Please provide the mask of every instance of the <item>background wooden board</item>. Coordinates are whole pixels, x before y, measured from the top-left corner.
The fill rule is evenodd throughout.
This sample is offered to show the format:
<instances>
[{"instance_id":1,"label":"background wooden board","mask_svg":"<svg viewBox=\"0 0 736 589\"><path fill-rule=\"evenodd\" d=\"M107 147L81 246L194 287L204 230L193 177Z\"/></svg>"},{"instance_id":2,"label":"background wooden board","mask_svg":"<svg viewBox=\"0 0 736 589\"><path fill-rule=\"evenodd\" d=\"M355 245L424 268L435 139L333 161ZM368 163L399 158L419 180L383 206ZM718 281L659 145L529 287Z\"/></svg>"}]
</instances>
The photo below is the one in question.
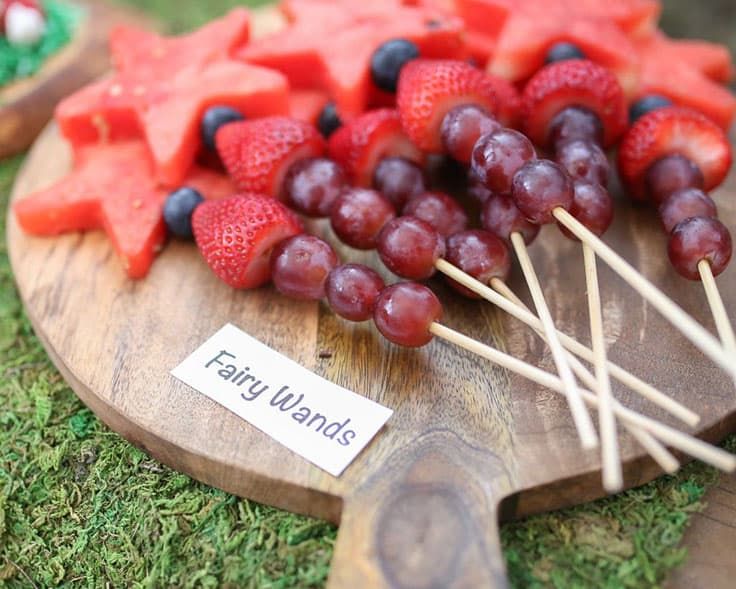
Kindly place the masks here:
<instances>
[{"instance_id":1,"label":"background wooden board","mask_svg":"<svg viewBox=\"0 0 736 589\"><path fill-rule=\"evenodd\" d=\"M103 74L109 67L109 58L107 48L108 33L113 25L122 22L146 23L149 27L151 22L136 11L97 0L78 2L83 8L85 13L73 40L49 60L36 75L13 83L0 89L0 158L15 154L29 147L51 118L56 104L64 97Z\"/></svg>"},{"instance_id":2,"label":"background wooden board","mask_svg":"<svg viewBox=\"0 0 736 589\"><path fill-rule=\"evenodd\" d=\"M190 244L172 243L164 250L146 281L128 282L103 235L92 233L44 240L23 235L10 215L8 231L11 261L31 320L58 367L83 400L114 429L162 461L208 483L257 500L342 523L330 580L334 586L482 586L491 582L503 585L503 568L496 531L496 516L512 517L580 502L600 495L598 456L581 452L564 402L550 393L438 341L419 351L402 350L385 343L370 325L350 325L335 318L322 304L290 302L268 288L250 292L233 292L213 277ZM397 412L384 430L340 479L326 475L220 407L171 378L168 371L228 320L329 379L392 407ZM611 356L703 413L702 436L717 440L733 429L735 402L732 384L608 271L602 270L606 319ZM665 243L652 215L627 205L619 208L617 221L607 240L708 326L713 328L699 285L683 282L669 267L663 254ZM580 248L548 227L532 252L560 327L587 340ZM446 306L446 324L552 369L546 349L525 329L485 304L458 300L439 281L433 282ZM39 139L16 183L15 198L54 180L69 167L69 154L53 127ZM639 484L660 473L625 435L622 440L627 486ZM732 183L717 196L725 222L733 225ZM729 309L736 303L733 270L719 278ZM659 412L619 390L620 399L655 416ZM342 247L343 259L363 258ZM523 292L517 271L511 286Z\"/></svg>"}]
</instances>

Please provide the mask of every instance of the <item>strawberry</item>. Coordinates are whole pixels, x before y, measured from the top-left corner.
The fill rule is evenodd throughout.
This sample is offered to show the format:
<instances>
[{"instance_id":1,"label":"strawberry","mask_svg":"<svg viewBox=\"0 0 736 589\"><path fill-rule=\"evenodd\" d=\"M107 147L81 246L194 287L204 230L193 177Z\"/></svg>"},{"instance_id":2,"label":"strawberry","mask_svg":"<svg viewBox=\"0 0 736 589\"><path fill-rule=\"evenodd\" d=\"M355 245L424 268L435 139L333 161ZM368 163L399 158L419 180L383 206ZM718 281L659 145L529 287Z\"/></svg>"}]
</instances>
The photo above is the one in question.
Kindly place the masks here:
<instances>
[{"instance_id":1,"label":"strawberry","mask_svg":"<svg viewBox=\"0 0 736 589\"><path fill-rule=\"evenodd\" d=\"M654 110L643 116L628 130L619 147L618 163L621 178L631 191L633 196L641 199L646 197L645 177L647 171L653 163L667 155L678 154L684 156L700 168L704 179L703 190L708 191L716 187L725 179L731 166L732 156L730 142L721 128L704 115L691 109L676 106Z\"/></svg>"},{"instance_id":2,"label":"strawberry","mask_svg":"<svg viewBox=\"0 0 736 589\"><path fill-rule=\"evenodd\" d=\"M437 60L417 59L410 62L402 69L399 80L397 94L397 103L403 128L412 141L421 149L428 152L441 153L443 149L440 133L440 128L445 115L454 107L465 104L474 104L486 110L490 114L495 114L498 107L496 92L497 82L493 77L465 62L452 60Z\"/></svg>"},{"instance_id":3,"label":"strawberry","mask_svg":"<svg viewBox=\"0 0 736 589\"><path fill-rule=\"evenodd\" d=\"M219 200L205 201L196 208L192 216L192 227L196 243L207 264L219 278L232 287L242 289L259 287L270 279L270 255L273 247L283 240L302 232L301 222L286 206L268 196L250 193L246 193Z\"/></svg>"},{"instance_id":4,"label":"strawberry","mask_svg":"<svg viewBox=\"0 0 736 589\"><path fill-rule=\"evenodd\" d=\"M290 165L299 159L323 156L326 147L324 140L314 125L285 116L273 116L232 123L224 126L217 132L215 140L220 157L237 188L244 191L265 194L280 198L283 179Z\"/></svg>"},{"instance_id":5,"label":"strawberry","mask_svg":"<svg viewBox=\"0 0 736 589\"><path fill-rule=\"evenodd\" d=\"M486 73L487 81L492 84L495 93L497 105L495 115L498 121L506 127L515 128L518 126L521 106L521 97L516 87L509 81L501 77Z\"/></svg>"},{"instance_id":6,"label":"strawberry","mask_svg":"<svg viewBox=\"0 0 736 589\"><path fill-rule=\"evenodd\" d=\"M599 117L604 129L604 146L613 145L627 127L628 117L624 93L617 79L609 70L589 60L568 60L550 64L542 69L530 79L523 92L521 110L522 128L527 136L537 145L547 147L550 121L563 109L570 106L584 107L593 112Z\"/></svg>"},{"instance_id":7,"label":"strawberry","mask_svg":"<svg viewBox=\"0 0 736 589\"><path fill-rule=\"evenodd\" d=\"M341 127L331 135L329 142L329 154L332 159L341 165L355 185L363 187L371 187L374 171L381 159L391 156L400 156L419 163L422 159L422 155L413 144L402 128L398 111L391 109L377 109L363 114Z\"/></svg>"}]
</instances>

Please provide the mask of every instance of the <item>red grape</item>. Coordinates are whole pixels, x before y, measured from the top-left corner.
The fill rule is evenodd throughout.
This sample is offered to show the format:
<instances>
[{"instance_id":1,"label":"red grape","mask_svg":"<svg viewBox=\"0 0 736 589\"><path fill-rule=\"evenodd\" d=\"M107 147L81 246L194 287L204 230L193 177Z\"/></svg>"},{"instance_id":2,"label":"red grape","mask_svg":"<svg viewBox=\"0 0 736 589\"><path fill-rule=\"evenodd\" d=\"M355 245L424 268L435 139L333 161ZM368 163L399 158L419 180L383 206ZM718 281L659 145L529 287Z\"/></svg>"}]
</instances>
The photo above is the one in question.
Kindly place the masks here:
<instances>
[{"instance_id":1,"label":"red grape","mask_svg":"<svg viewBox=\"0 0 736 589\"><path fill-rule=\"evenodd\" d=\"M446 114L441 124L441 137L444 148L455 160L466 164L470 163L474 146L481 136L500 129L501 125L483 109L476 105L469 104L455 107Z\"/></svg>"},{"instance_id":2,"label":"red grape","mask_svg":"<svg viewBox=\"0 0 736 589\"><path fill-rule=\"evenodd\" d=\"M496 235L505 241L509 243L511 234L516 232L522 235L526 244L530 244L536 239L541 227L528 221L514 203L510 196L492 195L484 204L481 214L481 224L484 229Z\"/></svg>"},{"instance_id":3,"label":"red grape","mask_svg":"<svg viewBox=\"0 0 736 589\"><path fill-rule=\"evenodd\" d=\"M357 249L372 249L376 247L378 233L389 220L395 217L395 210L390 201L376 191L367 189L354 188L345 191L338 197L333 206L331 216L331 225L336 235L346 244Z\"/></svg>"},{"instance_id":4,"label":"red grape","mask_svg":"<svg viewBox=\"0 0 736 589\"><path fill-rule=\"evenodd\" d=\"M685 188L697 188L702 189L704 185L703 175L699 167L687 158L678 154L674 154L662 158L653 164L646 173L646 183L649 196L655 204L659 205L670 195L677 190Z\"/></svg>"},{"instance_id":5,"label":"red grape","mask_svg":"<svg viewBox=\"0 0 736 589\"><path fill-rule=\"evenodd\" d=\"M682 221L675 227L670 235L668 246L668 254L671 262L680 275L691 280L699 280L698 263L703 260L708 260L714 276L718 276L727 266L731 258L732 252L732 241L729 231L719 220L708 217L692 217Z\"/></svg>"},{"instance_id":6,"label":"red grape","mask_svg":"<svg viewBox=\"0 0 736 589\"><path fill-rule=\"evenodd\" d=\"M324 241L314 236L306 234L300 234L283 241L275 247L271 255L271 261L272 279L278 291L290 297L300 299L317 300L325 297L325 282L329 273L338 263L338 257L330 245Z\"/></svg>"},{"instance_id":7,"label":"red grape","mask_svg":"<svg viewBox=\"0 0 736 589\"><path fill-rule=\"evenodd\" d=\"M614 212L613 201L607 189L599 184L578 180L574 184L574 199L569 211L576 219L597 236L603 235L613 220ZM576 242L578 240L566 227L558 224L563 234Z\"/></svg>"},{"instance_id":8,"label":"red grape","mask_svg":"<svg viewBox=\"0 0 736 589\"><path fill-rule=\"evenodd\" d=\"M340 166L331 160L324 158L307 158L298 161L289 168L284 181L284 195L287 203L299 212L311 217L325 217L329 215L334 202L346 186L345 174Z\"/></svg>"},{"instance_id":9,"label":"red grape","mask_svg":"<svg viewBox=\"0 0 736 589\"><path fill-rule=\"evenodd\" d=\"M401 157L389 157L381 160L375 170L373 180L373 186L394 204L399 211L409 199L424 192L426 188L426 182L423 170L416 163Z\"/></svg>"},{"instance_id":10,"label":"red grape","mask_svg":"<svg viewBox=\"0 0 736 589\"><path fill-rule=\"evenodd\" d=\"M429 329L433 323L440 320L442 315L442 305L431 290L425 286L415 283L403 282L385 288L380 294L376 302L373 316L375 325L383 336L391 342L408 347L420 347L430 342L433 336Z\"/></svg>"},{"instance_id":11,"label":"red grape","mask_svg":"<svg viewBox=\"0 0 736 589\"><path fill-rule=\"evenodd\" d=\"M435 272L435 262L445 254L445 243L443 237L429 224L415 217L405 216L390 220L379 234L377 250L381 259L389 270L401 277L416 280L428 278Z\"/></svg>"},{"instance_id":12,"label":"red grape","mask_svg":"<svg viewBox=\"0 0 736 589\"><path fill-rule=\"evenodd\" d=\"M465 229L468 223L468 216L458 202L447 194L438 192L429 192L412 198L405 206L401 214L416 217L430 224L444 237Z\"/></svg>"},{"instance_id":13,"label":"red grape","mask_svg":"<svg viewBox=\"0 0 736 589\"><path fill-rule=\"evenodd\" d=\"M519 210L532 222L538 224L550 223L554 221L553 211L559 207L569 210L574 200L574 194L572 182L569 176L561 166L549 160L528 161L514 176L512 197Z\"/></svg>"},{"instance_id":14,"label":"red grape","mask_svg":"<svg viewBox=\"0 0 736 589\"><path fill-rule=\"evenodd\" d=\"M666 233L670 233L678 223L688 218L697 216L717 218L717 209L713 200L706 194L702 190L694 188L686 188L675 191L666 199L662 203L659 208L660 217Z\"/></svg>"},{"instance_id":15,"label":"red grape","mask_svg":"<svg viewBox=\"0 0 736 589\"><path fill-rule=\"evenodd\" d=\"M560 147L563 143L573 140L583 140L602 145L604 134L603 126L599 117L593 112L583 107L571 106L560 111L550 122L548 140L548 146L554 148Z\"/></svg>"},{"instance_id":16,"label":"red grape","mask_svg":"<svg viewBox=\"0 0 736 589\"><path fill-rule=\"evenodd\" d=\"M534 147L527 137L516 131L504 128L497 131L481 136L474 148L472 158L473 174L490 190L499 194L507 194L511 193L513 176L525 162L536 158Z\"/></svg>"},{"instance_id":17,"label":"red grape","mask_svg":"<svg viewBox=\"0 0 736 589\"><path fill-rule=\"evenodd\" d=\"M610 170L610 165L605 153L599 145L590 141L582 140L573 140L564 143L556 148L556 161L564 167L573 179L585 180L607 186Z\"/></svg>"},{"instance_id":18,"label":"red grape","mask_svg":"<svg viewBox=\"0 0 736 589\"><path fill-rule=\"evenodd\" d=\"M493 278L498 278L503 281L507 281L511 262L508 249L503 240L499 237L490 232L482 230L468 230L451 235L447 240L446 260L466 273L472 276L484 284L488 284ZM481 297L455 281L446 277L449 284L461 294L470 298L481 298Z\"/></svg>"},{"instance_id":19,"label":"red grape","mask_svg":"<svg viewBox=\"0 0 736 589\"><path fill-rule=\"evenodd\" d=\"M326 294L328 302L333 311L340 316L351 321L365 321L372 317L375 302L379 294L385 285L383 280L379 274L367 266L360 264L346 264L334 268L328 276L326 284Z\"/></svg>"}]
</instances>

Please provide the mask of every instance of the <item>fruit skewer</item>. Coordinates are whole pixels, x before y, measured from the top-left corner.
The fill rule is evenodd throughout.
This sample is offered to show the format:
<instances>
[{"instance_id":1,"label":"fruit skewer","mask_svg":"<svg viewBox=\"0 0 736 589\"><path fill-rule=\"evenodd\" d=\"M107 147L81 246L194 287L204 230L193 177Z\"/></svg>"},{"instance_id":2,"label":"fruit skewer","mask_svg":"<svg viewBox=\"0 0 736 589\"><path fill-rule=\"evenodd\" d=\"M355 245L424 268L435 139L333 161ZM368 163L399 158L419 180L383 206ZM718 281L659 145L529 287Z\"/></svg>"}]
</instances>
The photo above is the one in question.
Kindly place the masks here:
<instances>
[{"instance_id":1,"label":"fruit skewer","mask_svg":"<svg viewBox=\"0 0 736 589\"><path fill-rule=\"evenodd\" d=\"M688 279L701 281L722 343L732 358L736 358L736 338L714 278L727 267L732 255L732 241L729 231L717 218L717 206L706 192L721 183L730 168L731 152L729 141L721 129L697 112L656 102L649 111L641 113L622 141L619 163L622 177L634 198L645 200L657 206L663 229L669 235L668 252L670 260L679 274Z\"/></svg>"},{"instance_id":2,"label":"fruit skewer","mask_svg":"<svg viewBox=\"0 0 736 589\"><path fill-rule=\"evenodd\" d=\"M538 72L526 86L522 99L522 116L527 134L539 145L547 146L554 137L564 136L566 128L578 129L579 121L555 129L553 118L567 107L581 105L602 131L603 145L611 145L626 127L626 111L622 108L611 108L616 103L622 105L622 92L614 77L603 68L585 60L571 60L550 65ZM522 191L515 195L516 203L525 215L533 219L558 222L578 239L592 248L594 252L690 340L698 348L731 376L736 376L736 368L720 342L680 307L644 277L570 213L571 199L567 198L559 190L545 199L533 199ZM529 170L524 182L554 182L554 173L549 166L537 166L537 170Z\"/></svg>"}]
</instances>

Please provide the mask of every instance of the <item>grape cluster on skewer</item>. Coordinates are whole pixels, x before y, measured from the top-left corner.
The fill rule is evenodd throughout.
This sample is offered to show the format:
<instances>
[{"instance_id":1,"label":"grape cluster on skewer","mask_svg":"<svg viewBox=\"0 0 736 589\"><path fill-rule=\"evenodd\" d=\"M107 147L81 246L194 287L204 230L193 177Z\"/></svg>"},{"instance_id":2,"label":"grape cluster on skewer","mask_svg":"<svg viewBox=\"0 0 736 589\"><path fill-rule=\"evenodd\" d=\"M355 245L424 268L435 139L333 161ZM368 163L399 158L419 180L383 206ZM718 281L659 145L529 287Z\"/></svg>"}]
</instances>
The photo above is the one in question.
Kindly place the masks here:
<instances>
[{"instance_id":1,"label":"grape cluster on skewer","mask_svg":"<svg viewBox=\"0 0 736 589\"><path fill-rule=\"evenodd\" d=\"M377 249L380 258L395 275L412 280L423 280L439 269L459 292L488 299L532 327L551 345L561 380L441 325L442 306L429 287L411 282L387 286L377 272L361 264L340 264L330 244L312 235L296 235L276 244L271 257L271 277L278 291L295 298L324 299L338 315L356 322L372 318L379 331L393 343L420 347L437 335L566 395L585 446L593 446L597 436L582 402L599 407L604 445L604 487L614 491L622 485L616 450L614 415L668 472L677 467L677 461L655 437L729 469L733 460L695 440L623 408L610 394L609 373L690 424L697 420L696 414L607 360L603 344L599 300L591 299L593 351L556 330L526 249L539 232L539 224L556 222L569 237L582 238L588 268L595 269L593 250L606 251L601 242L590 239L603 233L612 219L611 199L605 188L609 167L603 150L624 128L611 132L610 117L603 121L585 98L581 106L562 91L556 112L537 113L532 106L525 118L528 133L553 150L556 162L538 158L531 142L523 134L503 126L515 117L495 102L499 82L459 62L425 62L418 60L403 69L411 83L408 99L399 82L398 102L423 103L423 109L409 108L408 120L392 109L371 112L336 131L330 142L332 160L323 157L320 141L304 128L287 133L282 161L265 161L263 174L248 178L243 188L265 190L309 217L329 217L335 235L355 249ZM471 164L471 193L483 202L481 221L484 230L467 230L468 218L462 207L445 193L429 192L419 161L424 157L416 147L450 154L460 163ZM258 153L269 133L232 131L220 153L236 179L243 154ZM540 317L534 316L505 284L510 264L508 245L517 252ZM595 363L595 377L562 346ZM589 293L598 294L595 275L589 271ZM573 373L592 391L578 388ZM448 87L436 78L452 79Z\"/></svg>"}]
</instances>

